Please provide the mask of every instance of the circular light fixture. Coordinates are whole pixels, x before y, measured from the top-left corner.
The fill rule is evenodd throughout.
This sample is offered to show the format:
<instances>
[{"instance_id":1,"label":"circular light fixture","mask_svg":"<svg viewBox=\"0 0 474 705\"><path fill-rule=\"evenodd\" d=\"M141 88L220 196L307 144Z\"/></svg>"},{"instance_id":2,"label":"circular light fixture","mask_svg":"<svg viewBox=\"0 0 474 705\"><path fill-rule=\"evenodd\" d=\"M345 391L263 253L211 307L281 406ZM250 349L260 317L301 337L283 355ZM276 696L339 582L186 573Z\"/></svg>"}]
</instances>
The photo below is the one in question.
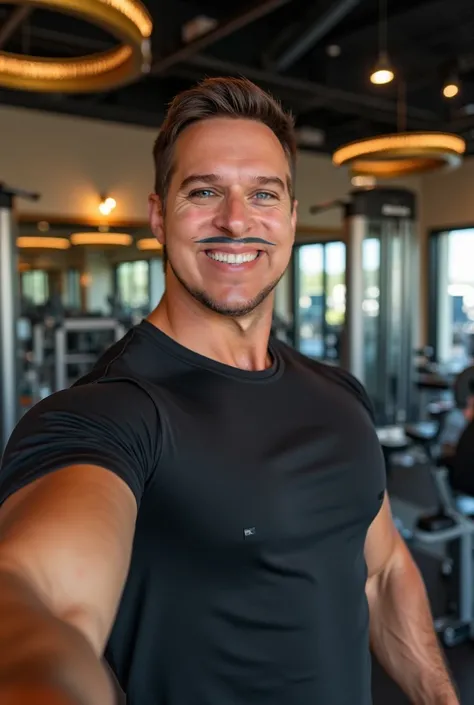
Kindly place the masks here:
<instances>
[{"instance_id":1,"label":"circular light fixture","mask_svg":"<svg viewBox=\"0 0 474 705\"><path fill-rule=\"evenodd\" d=\"M7 0L0 0L0 4L25 5L70 14L92 23L114 35L120 44L112 49L78 58L52 59L11 53L0 51L0 85L8 88L28 91L70 93L101 91L123 85L150 69L150 38L153 27L151 17L140 0Z\"/></svg>"},{"instance_id":2,"label":"circular light fixture","mask_svg":"<svg viewBox=\"0 0 474 705\"><path fill-rule=\"evenodd\" d=\"M21 249L52 249L65 250L70 248L70 244L69 240L65 238L55 237L33 236L21 236L17 238L17 246Z\"/></svg>"},{"instance_id":3,"label":"circular light fixture","mask_svg":"<svg viewBox=\"0 0 474 705\"><path fill-rule=\"evenodd\" d=\"M386 135L350 143L342 147L333 154L333 163L337 166L349 165L354 175L367 175L382 178L393 178L431 171L445 167L453 168L459 166L467 145L463 139L453 134L437 132L411 132Z\"/></svg>"},{"instance_id":4,"label":"circular light fixture","mask_svg":"<svg viewBox=\"0 0 474 705\"><path fill-rule=\"evenodd\" d=\"M86 232L82 232L80 233L75 233L70 237L71 243L75 246L118 246L131 246L133 239L130 234L118 233Z\"/></svg>"},{"instance_id":5,"label":"circular light fixture","mask_svg":"<svg viewBox=\"0 0 474 705\"><path fill-rule=\"evenodd\" d=\"M149 238L143 238L137 241L136 245L139 250L144 251L149 251L153 250L160 251L162 250L162 245L153 237Z\"/></svg>"}]
</instances>

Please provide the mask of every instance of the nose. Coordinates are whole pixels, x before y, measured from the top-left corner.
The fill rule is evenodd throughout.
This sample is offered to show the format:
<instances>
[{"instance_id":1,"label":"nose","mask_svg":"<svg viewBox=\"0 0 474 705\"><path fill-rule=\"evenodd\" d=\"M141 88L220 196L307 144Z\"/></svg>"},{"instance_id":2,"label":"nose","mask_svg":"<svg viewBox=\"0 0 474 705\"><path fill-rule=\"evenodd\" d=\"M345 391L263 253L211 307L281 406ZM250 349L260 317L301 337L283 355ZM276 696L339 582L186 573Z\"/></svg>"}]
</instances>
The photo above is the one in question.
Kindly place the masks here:
<instances>
[{"instance_id":1,"label":"nose","mask_svg":"<svg viewBox=\"0 0 474 705\"><path fill-rule=\"evenodd\" d=\"M250 226L251 216L248 205L243 194L233 192L225 197L221 202L215 216L214 223L217 228L229 235L237 238L243 236L248 230Z\"/></svg>"}]
</instances>

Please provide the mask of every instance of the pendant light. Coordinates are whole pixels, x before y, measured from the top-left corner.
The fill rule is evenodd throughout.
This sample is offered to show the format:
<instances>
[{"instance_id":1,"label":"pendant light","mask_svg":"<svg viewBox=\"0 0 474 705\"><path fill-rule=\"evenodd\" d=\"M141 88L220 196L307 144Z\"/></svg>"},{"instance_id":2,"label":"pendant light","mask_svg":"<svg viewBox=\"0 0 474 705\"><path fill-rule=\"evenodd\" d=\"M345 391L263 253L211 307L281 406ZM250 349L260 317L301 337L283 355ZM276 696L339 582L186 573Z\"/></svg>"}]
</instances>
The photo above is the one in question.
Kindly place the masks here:
<instances>
[{"instance_id":1,"label":"pendant light","mask_svg":"<svg viewBox=\"0 0 474 705\"><path fill-rule=\"evenodd\" d=\"M372 72L370 78L371 82L376 85L382 85L390 83L395 77L394 71L390 62L388 54L388 28L387 5L387 0L380 0L379 7L379 54L377 63Z\"/></svg>"}]
</instances>

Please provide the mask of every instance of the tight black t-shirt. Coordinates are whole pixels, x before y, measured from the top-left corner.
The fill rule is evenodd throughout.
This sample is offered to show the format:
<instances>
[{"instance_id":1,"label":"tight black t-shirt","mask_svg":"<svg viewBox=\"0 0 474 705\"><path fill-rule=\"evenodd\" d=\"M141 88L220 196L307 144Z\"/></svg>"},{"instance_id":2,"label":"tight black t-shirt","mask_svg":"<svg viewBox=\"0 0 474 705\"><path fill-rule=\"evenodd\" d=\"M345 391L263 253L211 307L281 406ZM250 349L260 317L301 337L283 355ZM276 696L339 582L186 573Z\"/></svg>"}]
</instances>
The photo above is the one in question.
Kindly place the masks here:
<instances>
[{"instance_id":1,"label":"tight black t-shirt","mask_svg":"<svg viewBox=\"0 0 474 705\"><path fill-rule=\"evenodd\" d=\"M130 570L105 655L127 695L129 705L371 705L371 679L364 546L367 530L382 506L386 473L367 398L359 383L344 371L311 361L277 340L271 340L272 366L264 371L245 371L210 360L181 346L144 320L103 356L92 372L69 389L57 393L39 403L20 421L7 447L0 472L0 501L32 480L70 464L89 463L105 467L120 476L132 489L139 507Z\"/></svg>"}]
</instances>

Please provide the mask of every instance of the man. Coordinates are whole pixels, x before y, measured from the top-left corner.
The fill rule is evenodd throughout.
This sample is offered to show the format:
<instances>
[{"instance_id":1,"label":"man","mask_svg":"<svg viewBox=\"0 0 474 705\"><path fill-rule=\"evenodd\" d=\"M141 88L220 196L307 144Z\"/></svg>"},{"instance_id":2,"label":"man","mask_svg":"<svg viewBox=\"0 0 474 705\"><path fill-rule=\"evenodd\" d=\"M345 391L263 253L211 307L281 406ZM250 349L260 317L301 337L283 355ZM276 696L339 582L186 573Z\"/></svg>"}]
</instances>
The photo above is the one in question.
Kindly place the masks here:
<instances>
[{"instance_id":1,"label":"man","mask_svg":"<svg viewBox=\"0 0 474 705\"><path fill-rule=\"evenodd\" d=\"M371 701L370 642L383 665L417 705L456 705L458 701L438 646L422 581L409 553L394 528L386 495L383 461L365 392L349 374L308 360L279 341L269 339L275 287L288 266L295 235L297 206L294 196L295 141L292 121L268 95L246 80L211 79L174 99L155 146L156 192L150 198L150 227L166 249L166 293L155 311L106 354L85 379L41 402L20 422L9 443L0 474L0 698L1 705L108 705L113 702L110 681L100 660L105 656L132 705L369 705Z\"/></svg>"}]
</instances>

